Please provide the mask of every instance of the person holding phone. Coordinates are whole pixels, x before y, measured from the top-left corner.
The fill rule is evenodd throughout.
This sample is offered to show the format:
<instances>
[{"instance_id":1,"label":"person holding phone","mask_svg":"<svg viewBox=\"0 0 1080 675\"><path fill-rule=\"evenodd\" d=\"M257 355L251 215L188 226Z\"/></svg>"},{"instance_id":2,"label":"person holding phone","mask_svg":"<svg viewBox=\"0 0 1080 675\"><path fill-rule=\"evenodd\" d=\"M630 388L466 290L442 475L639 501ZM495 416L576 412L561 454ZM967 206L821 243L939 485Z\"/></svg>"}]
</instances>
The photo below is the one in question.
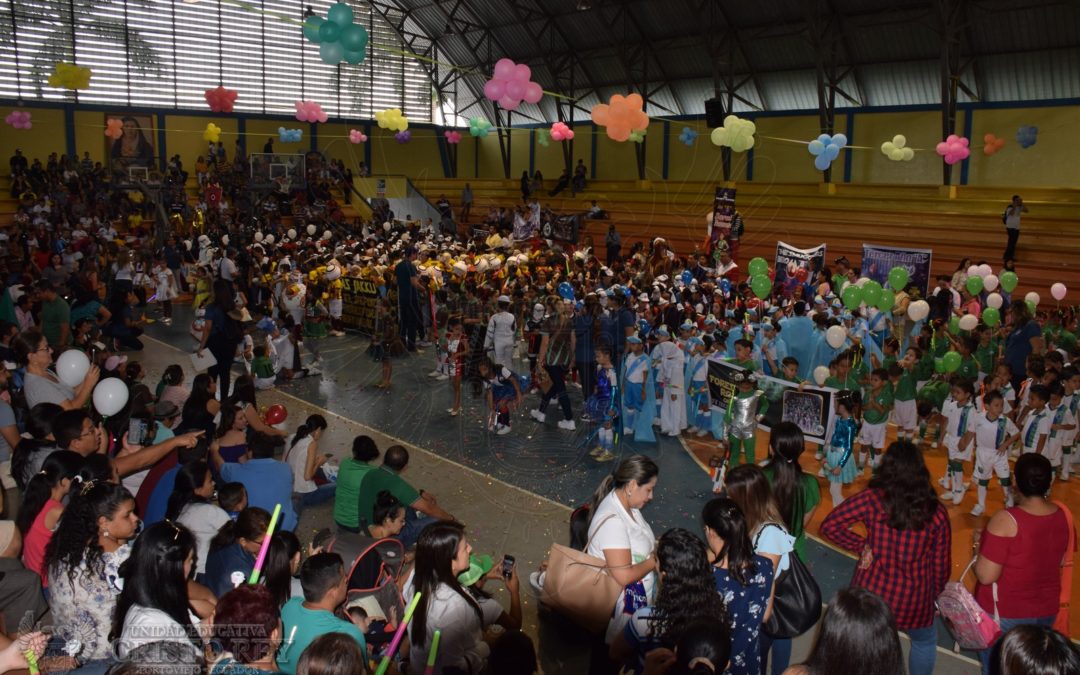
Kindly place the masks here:
<instances>
[{"instance_id":1,"label":"person holding phone","mask_svg":"<svg viewBox=\"0 0 1080 675\"><path fill-rule=\"evenodd\" d=\"M333 454L320 452L319 442L327 428L327 422L323 415L310 415L287 443L284 459L289 465L293 473L293 499L298 515L304 508L324 503L334 498L336 491L336 483L326 479L321 467L331 458Z\"/></svg>"}]
</instances>

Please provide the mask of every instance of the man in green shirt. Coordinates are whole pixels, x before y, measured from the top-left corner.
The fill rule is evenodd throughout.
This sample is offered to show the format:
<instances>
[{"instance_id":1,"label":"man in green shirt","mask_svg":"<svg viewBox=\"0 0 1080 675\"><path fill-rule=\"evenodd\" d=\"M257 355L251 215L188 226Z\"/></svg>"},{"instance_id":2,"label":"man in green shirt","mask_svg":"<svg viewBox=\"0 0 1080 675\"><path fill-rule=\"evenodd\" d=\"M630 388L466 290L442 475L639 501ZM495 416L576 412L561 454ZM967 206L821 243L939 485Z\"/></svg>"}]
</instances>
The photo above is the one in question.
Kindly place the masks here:
<instances>
[{"instance_id":1,"label":"man in green shirt","mask_svg":"<svg viewBox=\"0 0 1080 675\"><path fill-rule=\"evenodd\" d=\"M58 295L52 284L44 280L39 280L36 285L38 296L41 302L41 317L42 331L50 346L56 349L60 349L68 345L70 338L70 308L66 301Z\"/></svg>"},{"instance_id":2,"label":"man in green shirt","mask_svg":"<svg viewBox=\"0 0 1080 675\"><path fill-rule=\"evenodd\" d=\"M372 462L379 457L378 448L370 437L364 435L355 437L352 446L352 457L341 462L337 476L334 506L334 521L338 528L353 533L359 533L361 526L359 514L359 505L362 481L369 472L377 468Z\"/></svg>"},{"instance_id":3,"label":"man in green shirt","mask_svg":"<svg viewBox=\"0 0 1080 675\"><path fill-rule=\"evenodd\" d=\"M367 654L366 640L363 634L352 622L337 618L333 612L346 600L348 576L341 556L335 553L317 553L306 560L301 567L300 576L303 598L293 597L283 607L281 613L283 640L277 654L277 664L281 671L290 675L295 675L300 657L309 644L326 633L342 633L355 640L362 653Z\"/></svg>"},{"instance_id":4,"label":"man in green shirt","mask_svg":"<svg viewBox=\"0 0 1080 675\"><path fill-rule=\"evenodd\" d=\"M374 507L378 494L383 491L388 491L402 503L406 505L406 523L398 538L407 549L413 546L425 526L437 520L455 520L453 516L441 508L432 494L417 490L400 476L407 466L409 459L408 451L402 446L397 445L387 448L382 465L366 473L361 483L358 506L361 529L365 529L371 522ZM424 515L419 517L418 512Z\"/></svg>"}]
</instances>

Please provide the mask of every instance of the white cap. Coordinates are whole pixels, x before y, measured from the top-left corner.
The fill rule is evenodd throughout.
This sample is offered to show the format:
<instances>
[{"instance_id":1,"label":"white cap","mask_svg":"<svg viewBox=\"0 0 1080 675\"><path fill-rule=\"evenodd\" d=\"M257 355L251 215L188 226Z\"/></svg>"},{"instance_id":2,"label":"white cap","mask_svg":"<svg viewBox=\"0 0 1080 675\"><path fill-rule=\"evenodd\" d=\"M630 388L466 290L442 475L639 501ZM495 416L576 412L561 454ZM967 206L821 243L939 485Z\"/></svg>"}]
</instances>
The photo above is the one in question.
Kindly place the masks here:
<instances>
[{"instance_id":1,"label":"white cap","mask_svg":"<svg viewBox=\"0 0 1080 675\"><path fill-rule=\"evenodd\" d=\"M501 295L497 297L497 302L502 303L510 303L511 301L510 297L509 297L505 295Z\"/></svg>"}]
</instances>

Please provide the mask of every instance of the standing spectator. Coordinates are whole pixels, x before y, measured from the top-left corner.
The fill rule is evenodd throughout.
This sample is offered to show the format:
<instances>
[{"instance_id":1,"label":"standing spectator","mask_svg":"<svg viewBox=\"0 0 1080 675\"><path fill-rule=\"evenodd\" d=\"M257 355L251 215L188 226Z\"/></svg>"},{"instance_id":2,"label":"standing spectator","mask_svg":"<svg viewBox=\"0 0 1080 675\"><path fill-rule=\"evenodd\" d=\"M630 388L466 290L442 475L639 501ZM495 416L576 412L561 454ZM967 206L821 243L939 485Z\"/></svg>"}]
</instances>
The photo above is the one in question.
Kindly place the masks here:
<instances>
[{"instance_id":1,"label":"standing spectator","mask_svg":"<svg viewBox=\"0 0 1080 675\"><path fill-rule=\"evenodd\" d=\"M556 303L556 313L548 317L541 331L541 342L539 350L539 363L545 370L551 385L543 395L538 409L531 411L532 418L543 424L546 419L546 410L551 400L558 398L564 417L558 424L559 428L573 431L576 427L566 386L565 379L575 354L575 334L571 314L573 307L571 300L566 299Z\"/></svg>"},{"instance_id":2,"label":"standing spectator","mask_svg":"<svg viewBox=\"0 0 1080 675\"><path fill-rule=\"evenodd\" d=\"M790 533L795 537L795 551L803 561L807 560L805 537L805 527L811 520L820 500L820 487L816 477L802 470L798 459L805 449L805 440L802 430L792 422L782 422L773 426L769 440L770 457L764 468L785 525Z\"/></svg>"},{"instance_id":3,"label":"standing spectator","mask_svg":"<svg viewBox=\"0 0 1080 675\"><path fill-rule=\"evenodd\" d=\"M461 193L461 216L460 216L462 223L467 224L471 211L474 198L470 183L466 183Z\"/></svg>"},{"instance_id":4,"label":"standing spectator","mask_svg":"<svg viewBox=\"0 0 1080 675\"><path fill-rule=\"evenodd\" d=\"M1017 302L1010 303L1008 312L1009 318L1007 325L1009 332L1005 341L1004 354L1004 362L1009 366L1013 378L1011 383L1015 391L1020 392L1027 375L1027 358L1033 354L1042 354L1045 350L1045 342L1040 325L1036 320L1026 302Z\"/></svg>"},{"instance_id":5,"label":"standing spectator","mask_svg":"<svg viewBox=\"0 0 1080 675\"><path fill-rule=\"evenodd\" d=\"M217 363L208 369L209 376L220 381L218 388L222 397L228 396L230 389L232 363L243 336L239 322L231 315L236 306L232 285L224 279L217 279L213 285L213 301L205 307L204 326L197 353L201 357L208 348Z\"/></svg>"},{"instance_id":6,"label":"standing spectator","mask_svg":"<svg viewBox=\"0 0 1080 675\"><path fill-rule=\"evenodd\" d=\"M1063 560L1069 536L1069 523L1061 508L1047 499L1054 474L1050 461L1043 454L1025 453L1016 461L1015 475L1018 500L1016 505L998 512L987 523L985 533L977 528L974 533L974 547L978 555L975 571L979 584L975 590L976 601L991 615L999 615L1001 629L1005 632L1021 624L1053 625L1059 606ZM991 673L992 648L978 652L984 673Z\"/></svg>"},{"instance_id":7,"label":"standing spectator","mask_svg":"<svg viewBox=\"0 0 1080 675\"><path fill-rule=\"evenodd\" d=\"M587 168L584 164L583 160L579 159L577 164L574 169L572 181L572 196L576 196L576 193L584 191L586 184Z\"/></svg>"},{"instance_id":8,"label":"standing spectator","mask_svg":"<svg viewBox=\"0 0 1080 675\"><path fill-rule=\"evenodd\" d=\"M37 282L36 286L41 302L41 329L50 346L59 353L70 343L70 308L67 302L59 296L53 284L43 279Z\"/></svg>"},{"instance_id":9,"label":"standing spectator","mask_svg":"<svg viewBox=\"0 0 1080 675\"><path fill-rule=\"evenodd\" d=\"M1021 215L1030 211L1024 204L1020 195L1013 195L1011 202L1004 211L1003 218L1007 236L1007 245L1003 255L1003 260L1016 260L1016 246L1020 232L1021 220Z\"/></svg>"},{"instance_id":10,"label":"standing spectator","mask_svg":"<svg viewBox=\"0 0 1080 675\"><path fill-rule=\"evenodd\" d=\"M949 578L951 567L951 531L948 514L934 490L921 452L917 446L907 441L897 441L889 447L875 476L866 490L847 499L827 516L820 529L823 537L841 547L860 556L851 585L866 588L880 595L892 610L898 628L908 634L912 642L908 666L912 675L931 675L936 657L935 602ZM864 536L852 531L851 525L862 522L868 533Z\"/></svg>"},{"instance_id":11,"label":"standing spectator","mask_svg":"<svg viewBox=\"0 0 1080 675\"><path fill-rule=\"evenodd\" d=\"M605 238L606 256L606 263L609 268L619 259L621 248L621 236L617 231L614 223L611 223Z\"/></svg>"},{"instance_id":12,"label":"standing spectator","mask_svg":"<svg viewBox=\"0 0 1080 675\"><path fill-rule=\"evenodd\" d=\"M531 192L530 187L530 181L528 171L524 170L520 179L520 189L523 202L527 202Z\"/></svg>"},{"instance_id":13,"label":"standing spectator","mask_svg":"<svg viewBox=\"0 0 1080 675\"><path fill-rule=\"evenodd\" d=\"M400 332L409 352L417 353L417 333L420 327L421 320L420 307L420 293L426 293L426 289L420 280L414 263L418 257L418 249L414 246L410 246L405 250L403 259L395 266L395 272L397 283L399 310Z\"/></svg>"}]
</instances>

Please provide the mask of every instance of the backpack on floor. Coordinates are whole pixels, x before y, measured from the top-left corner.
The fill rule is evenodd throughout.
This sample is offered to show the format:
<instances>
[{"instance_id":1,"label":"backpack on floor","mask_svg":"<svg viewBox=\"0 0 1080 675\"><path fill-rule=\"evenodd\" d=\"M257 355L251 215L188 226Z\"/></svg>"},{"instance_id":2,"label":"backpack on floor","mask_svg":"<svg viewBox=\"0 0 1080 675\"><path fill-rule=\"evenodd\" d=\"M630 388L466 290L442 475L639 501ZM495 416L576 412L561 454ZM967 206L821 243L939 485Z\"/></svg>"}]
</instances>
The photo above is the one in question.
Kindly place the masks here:
<instances>
[{"instance_id":1,"label":"backpack on floor","mask_svg":"<svg viewBox=\"0 0 1080 675\"><path fill-rule=\"evenodd\" d=\"M405 565L404 555L405 551L400 541L390 538L376 539L363 535L339 531L326 546L325 551L340 554L345 563L348 576L346 605L362 598L374 598L387 620L394 616L401 618L405 608L398 585Z\"/></svg>"},{"instance_id":2,"label":"backpack on floor","mask_svg":"<svg viewBox=\"0 0 1080 675\"><path fill-rule=\"evenodd\" d=\"M997 611L997 583L992 585L995 609L993 618L981 607L963 584L963 579L977 560L977 555L965 569L957 581L948 582L935 603L944 622L955 640L955 650L963 649L977 651L987 649L994 644L1002 632L999 625L1000 618Z\"/></svg>"}]
</instances>

